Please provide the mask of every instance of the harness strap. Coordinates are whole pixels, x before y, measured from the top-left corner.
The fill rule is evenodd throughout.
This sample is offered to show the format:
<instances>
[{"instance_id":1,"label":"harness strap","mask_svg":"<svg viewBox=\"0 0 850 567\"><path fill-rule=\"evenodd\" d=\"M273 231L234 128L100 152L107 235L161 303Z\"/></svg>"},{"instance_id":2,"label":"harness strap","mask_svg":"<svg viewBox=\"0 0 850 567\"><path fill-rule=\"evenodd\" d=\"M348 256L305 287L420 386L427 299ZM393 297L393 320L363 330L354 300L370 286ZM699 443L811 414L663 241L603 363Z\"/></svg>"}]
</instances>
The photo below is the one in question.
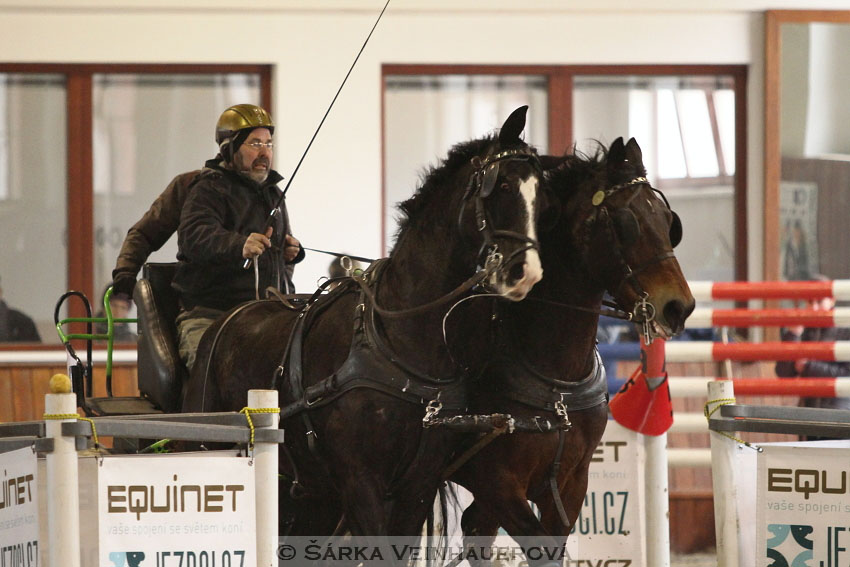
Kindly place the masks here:
<instances>
[{"instance_id":1,"label":"harness strap","mask_svg":"<svg viewBox=\"0 0 850 567\"><path fill-rule=\"evenodd\" d=\"M377 299L373 291L371 290L363 277L351 277L360 287L364 294L368 299L372 309L384 317L391 318L397 318L417 315L439 306L447 303L453 300L462 294L470 290L490 275L496 268L495 266L491 267L485 267L485 269L477 272L454 290L428 303L407 309L397 310L390 310L380 307L377 303Z\"/></svg>"},{"instance_id":2,"label":"harness strap","mask_svg":"<svg viewBox=\"0 0 850 567\"><path fill-rule=\"evenodd\" d=\"M301 398L281 409L281 419L288 418L305 410L319 408L327 405L334 401L344 394L352 390L365 388L381 392L406 402L412 403L424 406L427 402L426 397L415 392L409 387L405 390L386 384L370 380L364 376L355 376L342 383L339 382L339 377L337 373L304 390Z\"/></svg>"},{"instance_id":3,"label":"harness strap","mask_svg":"<svg viewBox=\"0 0 850 567\"><path fill-rule=\"evenodd\" d=\"M487 415L457 415L449 417L433 418L425 427L445 427L454 431L469 433L485 433L501 427L502 423L507 423L509 433L521 432L526 433L546 433L563 430L567 431L571 428L571 424L563 419L552 420L538 416L527 418L516 416L509 414L496 413Z\"/></svg>"},{"instance_id":4,"label":"harness strap","mask_svg":"<svg viewBox=\"0 0 850 567\"><path fill-rule=\"evenodd\" d=\"M567 532L572 528L562 501L558 487L558 479L566 436L565 431L561 430L559 433L559 439L557 452L550 471L549 481L549 485L554 503L558 512L562 525L566 528Z\"/></svg>"},{"instance_id":5,"label":"harness strap","mask_svg":"<svg viewBox=\"0 0 850 567\"><path fill-rule=\"evenodd\" d=\"M276 288L270 286L265 289L266 299L271 300L275 300L279 302L288 309L294 311L299 311L304 308L306 300L307 301L314 296L311 294L285 294L281 292ZM299 303L294 302L299 301Z\"/></svg>"},{"instance_id":6,"label":"harness strap","mask_svg":"<svg viewBox=\"0 0 850 567\"><path fill-rule=\"evenodd\" d=\"M479 438L477 442L461 454L444 472L442 476L442 481L447 481L452 475L475 455L499 436L509 431L509 422L505 421L502 425L494 428L491 432L486 434Z\"/></svg>"},{"instance_id":7,"label":"harness strap","mask_svg":"<svg viewBox=\"0 0 850 567\"><path fill-rule=\"evenodd\" d=\"M302 355L306 321L309 308L313 303L308 303L308 307L299 315L292 330L282 363L278 368L277 375L282 376L285 372L287 358L289 358L288 381L290 392L296 401L281 410L281 419L284 415L284 409L289 416L294 405L300 409L301 404L306 402L304 394L303 383ZM317 445L317 436L308 412L301 412L302 421L306 431L308 448L313 455L321 461Z\"/></svg>"},{"instance_id":8,"label":"harness strap","mask_svg":"<svg viewBox=\"0 0 850 567\"><path fill-rule=\"evenodd\" d=\"M633 320L633 315L622 310L616 304L606 301L602 301L605 306L610 308L601 309L597 309L558 302L550 300L528 296L523 301L542 303L563 308L606 316L627 321Z\"/></svg>"}]
</instances>

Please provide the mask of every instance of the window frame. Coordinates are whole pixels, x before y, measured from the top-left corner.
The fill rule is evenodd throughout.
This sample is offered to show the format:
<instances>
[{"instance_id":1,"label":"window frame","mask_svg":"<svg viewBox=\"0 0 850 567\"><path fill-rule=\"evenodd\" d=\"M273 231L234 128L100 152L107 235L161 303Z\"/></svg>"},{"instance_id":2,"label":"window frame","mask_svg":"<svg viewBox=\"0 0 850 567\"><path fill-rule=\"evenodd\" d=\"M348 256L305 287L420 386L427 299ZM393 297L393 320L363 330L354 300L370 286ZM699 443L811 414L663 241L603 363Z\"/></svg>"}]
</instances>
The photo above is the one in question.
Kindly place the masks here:
<instances>
[{"instance_id":1,"label":"window frame","mask_svg":"<svg viewBox=\"0 0 850 567\"><path fill-rule=\"evenodd\" d=\"M735 99L735 169L734 196L735 216L735 250L734 271L736 280L743 281L748 279L747 182L747 86L748 70L746 65L504 65L432 64L398 64L389 63L381 65L381 89L382 122L385 111L385 88L387 75L438 75L442 74L535 75L545 76L548 82L549 151L553 154L566 152L571 148L573 137L572 113L573 109L573 85L576 76L601 75L635 75L732 76ZM386 201L385 154L382 150L381 177L382 188L381 199L381 225L382 245L385 250L387 243L382 240L386 230L384 224ZM381 124L381 144L385 147L385 124Z\"/></svg>"},{"instance_id":2,"label":"window frame","mask_svg":"<svg viewBox=\"0 0 850 567\"><path fill-rule=\"evenodd\" d=\"M35 74L53 74L64 75L66 83L67 145L67 273L66 278L68 289L80 290L90 298L95 297L94 280L94 207L93 134L93 79L95 74L255 74L260 76L261 104L266 108L272 107L272 65L262 64L85 64L0 63L0 73ZM32 345L19 345L12 343L0 344L0 350L51 350L57 348L55 344ZM69 316L76 317L85 316L83 306L78 302L69 302Z\"/></svg>"}]
</instances>

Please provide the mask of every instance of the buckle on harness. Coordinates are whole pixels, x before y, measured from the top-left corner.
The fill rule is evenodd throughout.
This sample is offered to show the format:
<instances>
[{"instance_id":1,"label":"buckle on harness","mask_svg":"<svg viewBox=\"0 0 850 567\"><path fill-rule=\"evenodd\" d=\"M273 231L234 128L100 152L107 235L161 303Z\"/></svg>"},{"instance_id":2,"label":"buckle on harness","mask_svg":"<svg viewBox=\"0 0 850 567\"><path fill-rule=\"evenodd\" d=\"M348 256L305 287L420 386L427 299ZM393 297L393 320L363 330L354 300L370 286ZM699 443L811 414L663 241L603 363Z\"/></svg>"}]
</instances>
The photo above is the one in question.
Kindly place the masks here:
<instances>
[{"instance_id":1,"label":"buckle on harness","mask_svg":"<svg viewBox=\"0 0 850 567\"><path fill-rule=\"evenodd\" d=\"M437 398L429 401L425 409L426 413L423 419L423 427L429 427L432 425L443 406L439 399L439 393Z\"/></svg>"},{"instance_id":2,"label":"buckle on harness","mask_svg":"<svg viewBox=\"0 0 850 567\"><path fill-rule=\"evenodd\" d=\"M572 424L569 419L566 405L564 402L565 393L560 393L560 400L556 401L554 405L555 411L556 416L560 419L562 423L566 428L570 428Z\"/></svg>"}]
</instances>

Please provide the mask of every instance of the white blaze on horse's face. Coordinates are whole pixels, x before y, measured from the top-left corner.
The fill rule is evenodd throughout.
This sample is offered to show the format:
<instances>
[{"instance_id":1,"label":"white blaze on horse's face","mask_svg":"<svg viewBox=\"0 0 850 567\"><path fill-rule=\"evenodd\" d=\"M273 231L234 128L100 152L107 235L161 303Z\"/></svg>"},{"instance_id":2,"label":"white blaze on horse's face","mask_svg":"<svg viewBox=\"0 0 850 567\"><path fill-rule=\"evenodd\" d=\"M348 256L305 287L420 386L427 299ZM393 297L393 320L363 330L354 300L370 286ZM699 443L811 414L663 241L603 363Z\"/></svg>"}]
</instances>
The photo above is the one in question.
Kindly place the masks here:
<instances>
[{"instance_id":1,"label":"white blaze on horse's face","mask_svg":"<svg viewBox=\"0 0 850 567\"><path fill-rule=\"evenodd\" d=\"M537 249L530 249L525 252L525 259L523 267L523 275L513 284L506 287L502 294L507 298L516 301L524 299L533 286L542 279L543 271L539 255ZM539 179L535 174L521 182L519 192L524 202L527 222L526 229L526 236L532 241L537 242L535 215L535 210Z\"/></svg>"}]
</instances>

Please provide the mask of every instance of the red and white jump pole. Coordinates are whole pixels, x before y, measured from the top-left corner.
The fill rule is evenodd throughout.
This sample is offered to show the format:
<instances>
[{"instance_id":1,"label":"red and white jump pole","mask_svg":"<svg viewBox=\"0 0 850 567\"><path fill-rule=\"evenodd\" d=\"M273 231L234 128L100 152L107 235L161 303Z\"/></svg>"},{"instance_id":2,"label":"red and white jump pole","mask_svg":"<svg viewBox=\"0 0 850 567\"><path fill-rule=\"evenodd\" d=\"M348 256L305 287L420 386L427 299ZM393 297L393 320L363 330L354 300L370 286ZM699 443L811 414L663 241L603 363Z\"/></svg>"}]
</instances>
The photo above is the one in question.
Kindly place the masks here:
<instances>
[{"instance_id":1,"label":"red and white jump pole","mask_svg":"<svg viewBox=\"0 0 850 567\"><path fill-rule=\"evenodd\" d=\"M837 308L829 311L805 309L726 309L696 308L686 321L687 328L730 327L781 326L789 327L799 325L806 327L839 327L850 326L850 308Z\"/></svg>"},{"instance_id":2,"label":"red and white jump pole","mask_svg":"<svg viewBox=\"0 0 850 567\"><path fill-rule=\"evenodd\" d=\"M733 300L740 301L754 299L814 299L826 297L832 297L838 300L850 300L850 280L831 280L833 281L749 282L723 282L701 281L689 282L689 286L696 301L719 300Z\"/></svg>"},{"instance_id":3,"label":"red and white jump pole","mask_svg":"<svg viewBox=\"0 0 850 567\"><path fill-rule=\"evenodd\" d=\"M818 342L775 342L753 343L731 343L727 344L707 341L675 341L667 343L666 352L666 362L706 362L730 360L735 361L766 361L808 359L830 361L850 361L850 341Z\"/></svg>"},{"instance_id":4,"label":"red and white jump pole","mask_svg":"<svg viewBox=\"0 0 850 567\"><path fill-rule=\"evenodd\" d=\"M737 395L765 396L792 396L830 398L841 397L850 397L850 377L811 377L790 379L776 378L731 378ZM688 397L701 397L705 395L708 383L720 380L730 380L726 378L706 377L669 377L671 396L679 398Z\"/></svg>"}]
</instances>

